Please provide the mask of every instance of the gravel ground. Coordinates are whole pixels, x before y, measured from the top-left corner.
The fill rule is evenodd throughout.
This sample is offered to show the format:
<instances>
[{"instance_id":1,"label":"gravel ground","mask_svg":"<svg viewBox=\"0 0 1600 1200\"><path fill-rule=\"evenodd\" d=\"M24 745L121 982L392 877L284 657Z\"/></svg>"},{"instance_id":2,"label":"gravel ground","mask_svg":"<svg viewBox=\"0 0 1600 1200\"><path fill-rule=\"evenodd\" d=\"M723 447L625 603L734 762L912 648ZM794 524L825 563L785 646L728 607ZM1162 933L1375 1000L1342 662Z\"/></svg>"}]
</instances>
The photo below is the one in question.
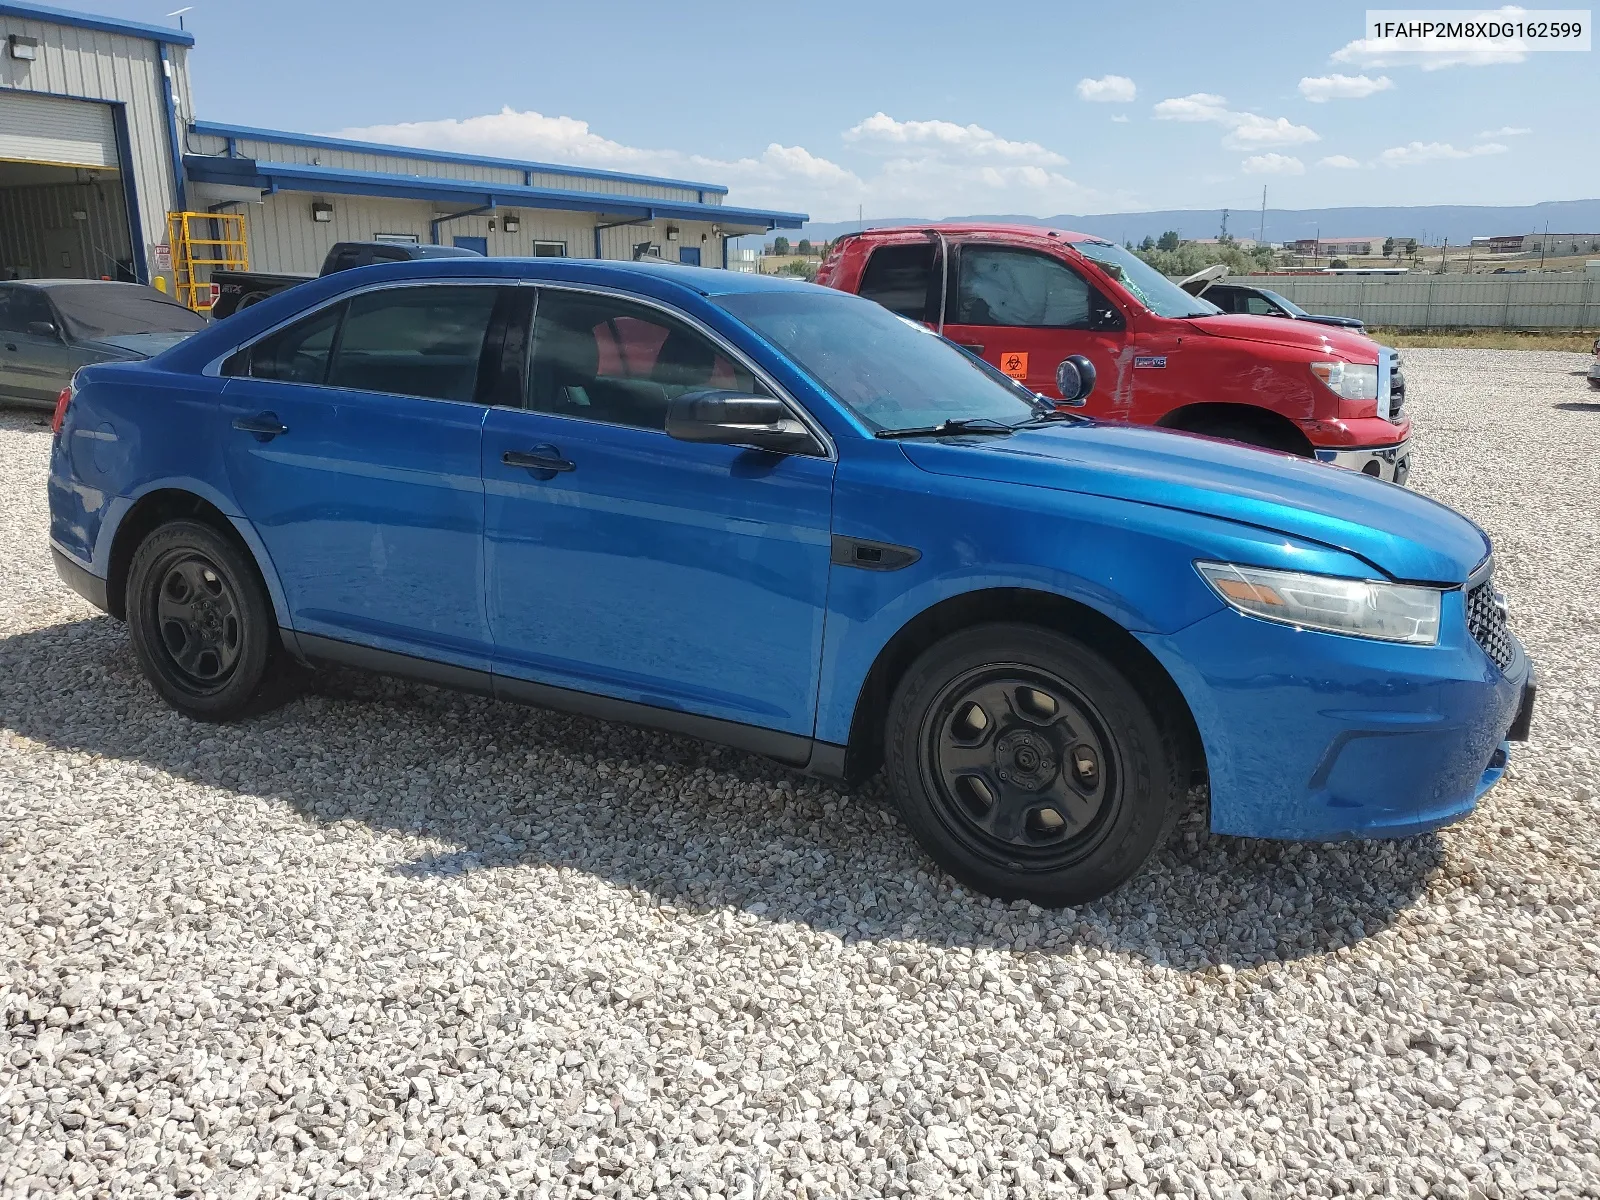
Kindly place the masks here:
<instances>
[{"instance_id":1,"label":"gravel ground","mask_svg":"<svg viewBox=\"0 0 1600 1200\"><path fill-rule=\"evenodd\" d=\"M1494 534L1516 626L1541 666L1535 737L1472 819L1435 837L1328 847L1211 837L1191 818L1143 876L1104 903L1055 913L968 896L924 861L874 786L849 798L754 759L687 741L354 675L336 675L282 709L239 727L205 728L172 715L140 680L122 626L92 613L53 578L42 484L50 435L32 417L0 416L0 554L0 1196L208 1196L829 1196L1600 1196L1600 755L1595 738L1600 692L1600 412L1580 377L1580 354L1407 350L1419 449L1415 485L1462 508Z\"/></svg>"}]
</instances>

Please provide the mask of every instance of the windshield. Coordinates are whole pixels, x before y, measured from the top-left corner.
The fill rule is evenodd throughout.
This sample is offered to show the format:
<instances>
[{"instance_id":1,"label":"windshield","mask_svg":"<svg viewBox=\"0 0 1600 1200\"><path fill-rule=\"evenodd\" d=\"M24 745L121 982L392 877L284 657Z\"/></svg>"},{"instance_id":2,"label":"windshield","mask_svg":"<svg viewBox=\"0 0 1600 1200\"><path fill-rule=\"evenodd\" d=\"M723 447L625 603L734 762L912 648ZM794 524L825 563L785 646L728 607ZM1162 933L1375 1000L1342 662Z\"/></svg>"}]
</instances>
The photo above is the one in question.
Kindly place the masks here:
<instances>
[{"instance_id":1,"label":"windshield","mask_svg":"<svg viewBox=\"0 0 1600 1200\"><path fill-rule=\"evenodd\" d=\"M1264 295L1292 316L1302 318L1310 315L1307 311L1280 294L1268 289L1257 289Z\"/></svg>"},{"instance_id":2,"label":"windshield","mask_svg":"<svg viewBox=\"0 0 1600 1200\"><path fill-rule=\"evenodd\" d=\"M1192 296L1130 251L1113 243L1093 241L1076 241L1068 244L1082 255L1099 265L1150 311L1162 317L1175 318L1215 315L1223 311L1207 300Z\"/></svg>"},{"instance_id":3,"label":"windshield","mask_svg":"<svg viewBox=\"0 0 1600 1200\"><path fill-rule=\"evenodd\" d=\"M918 323L896 315L876 303L844 294L797 289L793 292L754 292L714 297L716 303L771 342L873 430L899 430L938 424L947 420L985 419L1013 424L1036 416L1039 403L1027 390Z\"/></svg>"},{"instance_id":4,"label":"windshield","mask_svg":"<svg viewBox=\"0 0 1600 1200\"><path fill-rule=\"evenodd\" d=\"M85 283L50 288L49 295L72 338L89 340L124 334L169 333L192 333L204 328L207 323L204 318L167 298L153 288L132 284L109 283L101 285Z\"/></svg>"}]
</instances>

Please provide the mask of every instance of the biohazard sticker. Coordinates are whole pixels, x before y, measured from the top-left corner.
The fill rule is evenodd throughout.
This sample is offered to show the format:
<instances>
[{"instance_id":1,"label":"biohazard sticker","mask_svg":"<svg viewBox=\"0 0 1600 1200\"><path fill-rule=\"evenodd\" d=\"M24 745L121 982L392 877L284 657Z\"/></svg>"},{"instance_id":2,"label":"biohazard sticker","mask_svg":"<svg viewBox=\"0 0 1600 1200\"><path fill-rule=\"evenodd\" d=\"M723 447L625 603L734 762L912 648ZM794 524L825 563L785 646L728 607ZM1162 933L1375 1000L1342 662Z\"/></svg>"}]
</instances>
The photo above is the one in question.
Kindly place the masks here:
<instances>
[{"instance_id":1,"label":"biohazard sticker","mask_svg":"<svg viewBox=\"0 0 1600 1200\"><path fill-rule=\"evenodd\" d=\"M1003 373L1014 379L1023 380L1027 377L1029 356L1027 352L1003 352L1000 357L1000 367Z\"/></svg>"}]
</instances>

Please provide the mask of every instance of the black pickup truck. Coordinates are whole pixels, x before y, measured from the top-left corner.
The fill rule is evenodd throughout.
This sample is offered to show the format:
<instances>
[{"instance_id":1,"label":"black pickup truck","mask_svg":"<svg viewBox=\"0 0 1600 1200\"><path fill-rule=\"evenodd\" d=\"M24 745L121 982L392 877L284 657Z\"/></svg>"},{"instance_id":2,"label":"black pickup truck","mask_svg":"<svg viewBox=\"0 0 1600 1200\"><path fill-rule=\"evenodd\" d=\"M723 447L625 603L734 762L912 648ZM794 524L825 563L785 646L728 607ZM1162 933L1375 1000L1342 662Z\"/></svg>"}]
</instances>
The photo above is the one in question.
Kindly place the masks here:
<instances>
[{"instance_id":1,"label":"black pickup truck","mask_svg":"<svg viewBox=\"0 0 1600 1200\"><path fill-rule=\"evenodd\" d=\"M438 245L370 242L339 242L331 248L317 277L343 270L375 263L445 257L480 256L476 250ZM315 277L311 276L247 271L215 271L211 281L218 290L209 314L213 320L220 320L241 309L247 308L272 295Z\"/></svg>"}]
</instances>

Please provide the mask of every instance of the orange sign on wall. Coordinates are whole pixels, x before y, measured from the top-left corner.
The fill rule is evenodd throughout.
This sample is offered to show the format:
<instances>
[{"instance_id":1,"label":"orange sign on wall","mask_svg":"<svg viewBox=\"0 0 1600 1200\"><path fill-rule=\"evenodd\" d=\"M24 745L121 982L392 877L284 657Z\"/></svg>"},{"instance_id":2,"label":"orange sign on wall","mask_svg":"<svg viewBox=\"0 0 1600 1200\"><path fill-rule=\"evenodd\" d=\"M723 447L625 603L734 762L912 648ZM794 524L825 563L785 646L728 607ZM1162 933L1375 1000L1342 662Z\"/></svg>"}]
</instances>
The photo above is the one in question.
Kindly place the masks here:
<instances>
[{"instance_id":1,"label":"orange sign on wall","mask_svg":"<svg viewBox=\"0 0 1600 1200\"><path fill-rule=\"evenodd\" d=\"M1028 363L1029 355L1025 352L1003 352L1000 356L1000 368L1004 374L1014 379L1025 380L1028 373Z\"/></svg>"}]
</instances>

